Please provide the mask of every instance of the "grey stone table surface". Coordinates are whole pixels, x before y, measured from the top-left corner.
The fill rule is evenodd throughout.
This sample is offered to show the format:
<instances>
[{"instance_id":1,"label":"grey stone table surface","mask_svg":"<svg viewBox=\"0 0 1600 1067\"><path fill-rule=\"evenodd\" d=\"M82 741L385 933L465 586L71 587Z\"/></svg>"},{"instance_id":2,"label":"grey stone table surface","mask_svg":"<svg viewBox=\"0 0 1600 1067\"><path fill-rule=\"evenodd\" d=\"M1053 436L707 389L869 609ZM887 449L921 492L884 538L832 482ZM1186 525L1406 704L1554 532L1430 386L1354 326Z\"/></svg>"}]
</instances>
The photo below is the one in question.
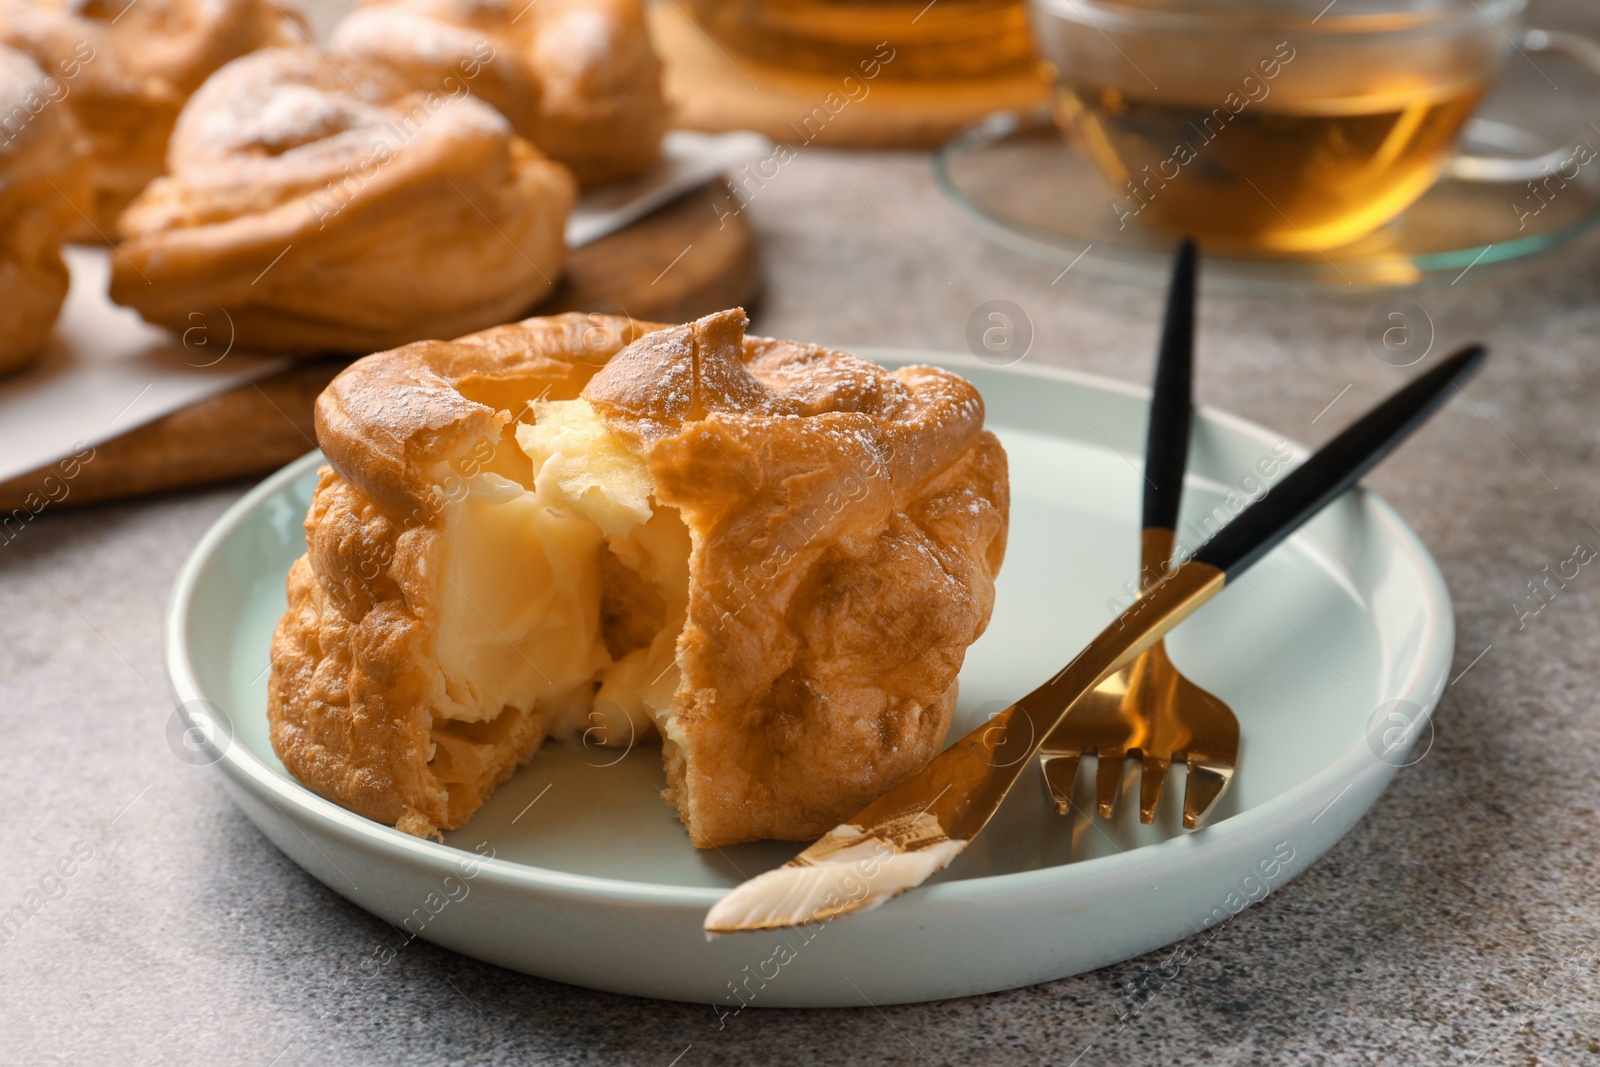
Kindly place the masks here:
<instances>
[{"instance_id":1,"label":"grey stone table surface","mask_svg":"<svg viewBox=\"0 0 1600 1067\"><path fill-rule=\"evenodd\" d=\"M1436 353L1472 337L1490 343L1495 359L1433 425L1371 478L1435 552L1457 605L1457 658L1428 757L1406 769L1355 831L1303 875L1193 947L1197 958L1173 981L1159 977L1160 954L1034 988L922 1006L745 1013L720 1030L710 1008L595 993L507 972L417 941L375 982L352 981L358 963L392 930L323 887L278 853L226 799L215 771L179 762L165 740L173 705L163 676L159 621L172 577L196 539L247 487L235 486L81 510L48 510L0 550L0 914L43 886L51 895L18 931L0 935L0 1063L678 1063L1286 1063L1551 1064L1600 1062L1600 827L1594 786L1600 741L1600 575L1586 567L1536 616L1519 613L1528 583L1600 533L1600 232L1519 270L1473 270L1458 282L1411 293L1437 325ZM1027 311L1037 335L1027 359L1141 381L1149 372L1160 286L1109 280L993 247L964 226L935 190L925 154L804 152L749 201L768 275L757 330L840 345L912 345L964 351L967 318L982 301L1007 298ZM1374 295L1211 292L1203 301L1199 397L1313 444L1408 375L1375 358L1365 338ZM45 879L75 848L82 861L60 882ZM1553 12L1578 25L1586 16L1576 7Z\"/></svg>"}]
</instances>

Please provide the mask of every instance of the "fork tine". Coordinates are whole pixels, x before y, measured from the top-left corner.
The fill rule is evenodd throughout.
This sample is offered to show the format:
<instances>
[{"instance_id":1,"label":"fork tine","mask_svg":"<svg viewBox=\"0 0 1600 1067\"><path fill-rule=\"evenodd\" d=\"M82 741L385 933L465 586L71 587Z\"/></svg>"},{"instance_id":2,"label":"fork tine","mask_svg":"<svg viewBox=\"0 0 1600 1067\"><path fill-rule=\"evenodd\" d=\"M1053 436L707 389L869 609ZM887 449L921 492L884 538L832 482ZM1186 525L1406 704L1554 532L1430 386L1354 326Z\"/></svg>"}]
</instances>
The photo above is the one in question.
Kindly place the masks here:
<instances>
[{"instance_id":1,"label":"fork tine","mask_svg":"<svg viewBox=\"0 0 1600 1067\"><path fill-rule=\"evenodd\" d=\"M1100 818L1112 819L1116 801L1121 787L1125 763L1125 753L1110 754L1102 750L1097 755L1097 774L1096 787L1098 811Z\"/></svg>"},{"instance_id":2,"label":"fork tine","mask_svg":"<svg viewBox=\"0 0 1600 1067\"><path fill-rule=\"evenodd\" d=\"M1143 824L1149 825L1153 823L1170 764L1170 758L1159 758L1145 755L1141 762L1140 805L1140 819Z\"/></svg>"},{"instance_id":3,"label":"fork tine","mask_svg":"<svg viewBox=\"0 0 1600 1067\"><path fill-rule=\"evenodd\" d=\"M1183 823L1186 829L1197 829L1208 816L1230 783L1235 768L1230 764L1190 762L1185 789Z\"/></svg>"},{"instance_id":4,"label":"fork tine","mask_svg":"<svg viewBox=\"0 0 1600 1067\"><path fill-rule=\"evenodd\" d=\"M1072 799L1080 761L1080 753L1042 755L1040 763L1046 788L1058 815L1069 815L1072 810Z\"/></svg>"}]
</instances>

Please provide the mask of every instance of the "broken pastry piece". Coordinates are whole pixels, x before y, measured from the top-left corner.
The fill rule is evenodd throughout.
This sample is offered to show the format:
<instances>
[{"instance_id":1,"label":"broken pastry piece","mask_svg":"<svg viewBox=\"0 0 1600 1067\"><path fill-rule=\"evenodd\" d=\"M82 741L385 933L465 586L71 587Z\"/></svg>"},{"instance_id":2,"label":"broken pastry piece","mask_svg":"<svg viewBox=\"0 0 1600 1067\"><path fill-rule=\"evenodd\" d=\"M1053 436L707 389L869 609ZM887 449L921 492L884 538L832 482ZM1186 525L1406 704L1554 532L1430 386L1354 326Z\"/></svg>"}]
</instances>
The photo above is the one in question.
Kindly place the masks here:
<instances>
[{"instance_id":1,"label":"broken pastry piece","mask_svg":"<svg viewBox=\"0 0 1600 1067\"><path fill-rule=\"evenodd\" d=\"M887 370L848 353L744 335L744 313L730 310L678 328L581 314L522 321L449 342L421 342L360 360L331 383L317 403L317 434L328 459L306 521L308 549L288 575L288 608L274 636L269 704L273 748L302 783L360 814L424 837L462 825L545 738L581 735L624 747L660 739L669 800L697 846L815 837L921 766L943 747L965 651L987 626L1008 526L1007 463L971 384L930 366Z\"/></svg>"}]
</instances>

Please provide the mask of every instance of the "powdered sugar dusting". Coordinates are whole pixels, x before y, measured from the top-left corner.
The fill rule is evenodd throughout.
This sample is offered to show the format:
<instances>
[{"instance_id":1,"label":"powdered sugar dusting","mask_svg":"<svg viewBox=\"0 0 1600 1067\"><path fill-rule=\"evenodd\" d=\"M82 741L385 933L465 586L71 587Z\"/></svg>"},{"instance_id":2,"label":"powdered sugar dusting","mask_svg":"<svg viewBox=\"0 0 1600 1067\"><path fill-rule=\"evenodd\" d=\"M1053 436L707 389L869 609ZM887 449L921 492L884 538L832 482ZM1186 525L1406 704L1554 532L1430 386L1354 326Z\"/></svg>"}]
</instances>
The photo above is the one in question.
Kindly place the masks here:
<instances>
[{"instance_id":1,"label":"powdered sugar dusting","mask_svg":"<svg viewBox=\"0 0 1600 1067\"><path fill-rule=\"evenodd\" d=\"M66 90L59 80L49 76L27 56L0 45L0 157L13 161L40 145L52 130L58 131L58 140L65 141L58 128L67 120L65 110L52 114L52 109L61 108ZM70 149L64 154L70 159Z\"/></svg>"},{"instance_id":2,"label":"powdered sugar dusting","mask_svg":"<svg viewBox=\"0 0 1600 1067\"><path fill-rule=\"evenodd\" d=\"M563 13L560 18L544 27L538 42L541 58L573 76L605 64L615 54L617 47L612 20L602 12L575 6Z\"/></svg>"},{"instance_id":3,"label":"powdered sugar dusting","mask_svg":"<svg viewBox=\"0 0 1600 1067\"><path fill-rule=\"evenodd\" d=\"M31 93L43 93L45 76L42 70L28 57L12 49L0 47L0 100L8 112L16 108Z\"/></svg>"},{"instance_id":4,"label":"powdered sugar dusting","mask_svg":"<svg viewBox=\"0 0 1600 1067\"><path fill-rule=\"evenodd\" d=\"M341 21L335 28L328 44L338 53L383 58L387 56L411 59L438 66L453 64L473 55L485 42L484 32L453 25L425 15L386 7L359 10Z\"/></svg>"},{"instance_id":5,"label":"powdered sugar dusting","mask_svg":"<svg viewBox=\"0 0 1600 1067\"><path fill-rule=\"evenodd\" d=\"M235 105L225 110L205 113L203 130L208 139L240 145L260 146L273 154L355 128L379 125L386 116L383 110L345 96L337 96L309 86L289 84L271 88L260 98L234 100Z\"/></svg>"},{"instance_id":6,"label":"powdered sugar dusting","mask_svg":"<svg viewBox=\"0 0 1600 1067\"><path fill-rule=\"evenodd\" d=\"M196 190L249 187L264 195L275 189L292 192L334 181L353 171L368 178L384 162L424 139L509 141L510 124L492 108L469 96L457 99L415 92L389 70L356 58L341 58L337 64L311 48L285 48L260 51L229 64L196 93L180 118L171 146L171 170Z\"/></svg>"}]
</instances>

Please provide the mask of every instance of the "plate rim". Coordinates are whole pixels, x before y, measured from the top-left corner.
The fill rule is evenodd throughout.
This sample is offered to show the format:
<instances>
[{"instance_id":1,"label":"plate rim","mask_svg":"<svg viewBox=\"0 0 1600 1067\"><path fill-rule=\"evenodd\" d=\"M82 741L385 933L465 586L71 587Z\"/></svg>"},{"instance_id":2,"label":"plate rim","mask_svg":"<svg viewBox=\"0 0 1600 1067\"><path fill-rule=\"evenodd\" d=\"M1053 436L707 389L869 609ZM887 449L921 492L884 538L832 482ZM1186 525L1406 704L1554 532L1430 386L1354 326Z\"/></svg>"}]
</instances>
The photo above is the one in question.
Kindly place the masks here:
<instances>
[{"instance_id":1,"label":"plate rim","mask_svg":"<svg viewBox=\"0 0 1600 1067\"><path fill-rule=\"evenodd\" d=\"M591 901L708 908L727 892L726 888L677 885L575 873L468 852L455 846L415 837L348 811L289 777L280 776L241 744L234 744L230 720L228 735L215 762L231 782L256 794L293 825L284 805L297 810L351 847L412 859L435 869L457 867L465 856L478 865L478 875L508 887ZM973 903L987 897L1027 891L1060 879L1094 879L1107 874L1131 852L1141 857L1141 868L1164 874L1193 861L1209 843L1213 851L1264 826L1292 821L1297 810L1315 803L1338 783L1355 783L1365 774L1393 770L1374 758L1367 744L1356 743L1318 772L1271 799L1209 827L1106 856L1030 870L959 879L923 887L917 896L928 905ZM229 507L202 535L177 571L164 612L162 628L166 674L188 726L196 726L186 708L192 702L206 702L228 714L203 691L183 639L201 572L235 531L266 500L325 460L318 448L276 470ZM1419 536L1380 494L1359 484L1352 491L1383 525L1393 545L1412 564L1425 585L1423 654L1403 674L1400 690L1386 700L1409 700L1421 707L1430 722L1444 688L1455 645L1453 604L1439 566ZM856 354L898 366L936 363L950 369L1045 379L1139 399L1151 396L1147 386L1078 370L1046 365L994 365L967 354L927 348L859 346ZM1197 415L1264 442L1288 440L1297 461L1309 453L1301 444L1258 423L1208 405L1198 405Z\"/></svg>"}]
</instances>

